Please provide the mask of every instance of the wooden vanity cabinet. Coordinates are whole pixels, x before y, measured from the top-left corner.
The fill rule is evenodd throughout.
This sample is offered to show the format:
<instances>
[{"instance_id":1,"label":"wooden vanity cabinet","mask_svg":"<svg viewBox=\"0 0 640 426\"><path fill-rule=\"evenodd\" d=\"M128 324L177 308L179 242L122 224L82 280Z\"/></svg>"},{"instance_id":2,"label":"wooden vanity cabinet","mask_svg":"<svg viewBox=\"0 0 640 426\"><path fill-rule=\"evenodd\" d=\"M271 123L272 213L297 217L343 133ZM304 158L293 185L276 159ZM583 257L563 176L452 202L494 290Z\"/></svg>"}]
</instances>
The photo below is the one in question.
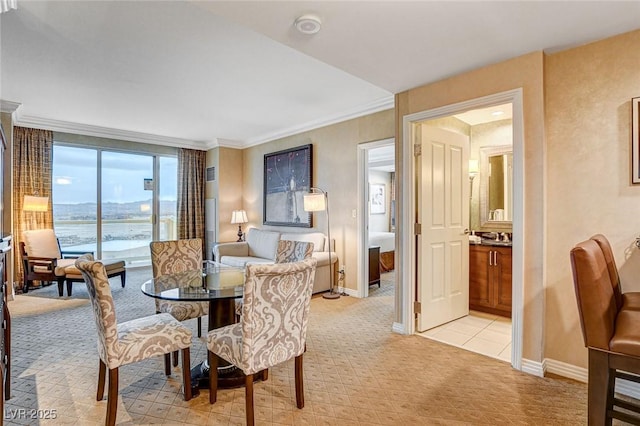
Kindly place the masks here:
<instances>
[{"instance_id":1,"label":"wooden vanity cabinet","mask_svg":"<svg viewBox=\"0 0 640 426\"><path fill-rule=\"evenodd\" d=\"M507 317L511 318L512 302L512 247L469 245L469 309Z\"/></svg>"}]
</instances>

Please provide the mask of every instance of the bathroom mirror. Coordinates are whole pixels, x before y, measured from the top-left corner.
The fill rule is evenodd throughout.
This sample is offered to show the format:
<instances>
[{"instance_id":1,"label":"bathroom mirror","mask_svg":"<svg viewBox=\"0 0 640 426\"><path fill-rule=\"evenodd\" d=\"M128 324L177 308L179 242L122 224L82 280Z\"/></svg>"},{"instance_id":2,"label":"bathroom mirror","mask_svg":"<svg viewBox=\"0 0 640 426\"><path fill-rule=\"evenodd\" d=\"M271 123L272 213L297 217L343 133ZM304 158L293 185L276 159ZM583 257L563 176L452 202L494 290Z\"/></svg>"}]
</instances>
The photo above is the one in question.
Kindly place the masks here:
<instances>
[{"instance_id":1,"label":"bathroom mirror","mask_svg":"<svg viewBox=\"0 0 640 426\"><path fill-rule=\"evenodd\" d=\"M513 158L512 145L502 146L480 147L480 218L481 226L492 228L512 228L513 202L513 178Z\"/></svg>"}]
</instances>

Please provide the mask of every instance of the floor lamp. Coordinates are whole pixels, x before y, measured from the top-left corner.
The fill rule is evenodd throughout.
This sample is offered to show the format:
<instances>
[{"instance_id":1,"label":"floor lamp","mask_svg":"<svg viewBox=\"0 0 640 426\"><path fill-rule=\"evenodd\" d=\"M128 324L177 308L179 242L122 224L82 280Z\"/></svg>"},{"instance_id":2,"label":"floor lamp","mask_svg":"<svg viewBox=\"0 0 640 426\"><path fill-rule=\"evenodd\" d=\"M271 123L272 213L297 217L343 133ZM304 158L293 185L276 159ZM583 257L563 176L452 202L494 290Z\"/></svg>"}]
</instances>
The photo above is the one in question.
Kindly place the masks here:
<instances>
[{"instance_id":1,"label":"floor lamp","mask_svg":"<svg viewBox=\"0 0 640 426\"><path fill-rule=\"evenodd\" d=\"M340 298L340 294L334 291L334 280L332 267L331 248L330 225L329 215L328 196L327 192L315 187L311 187L309 193L305 194L303 203L305 211L309 212L322 211L326 211L327 221L327 233L329 257L330 283L330 289L329 293L323 293L323 298L330 299L336 299Z\"/></svg>"},{"instance_id":2,"label":"floor lamp","mask_svg":"<svg viewBox=\"0 0 640 426\"><path fill-rule=\"evenodd\" d=\"M48 205L49 197L47 196L42 197L37 195L37 192L35 196L24 195L23 202L23 206L22 210L26 212L30 212L30 218L28 229L32 230L35 229L39 229L39 226L35 212L48 212Z\"/></svg>"}]
</instances>

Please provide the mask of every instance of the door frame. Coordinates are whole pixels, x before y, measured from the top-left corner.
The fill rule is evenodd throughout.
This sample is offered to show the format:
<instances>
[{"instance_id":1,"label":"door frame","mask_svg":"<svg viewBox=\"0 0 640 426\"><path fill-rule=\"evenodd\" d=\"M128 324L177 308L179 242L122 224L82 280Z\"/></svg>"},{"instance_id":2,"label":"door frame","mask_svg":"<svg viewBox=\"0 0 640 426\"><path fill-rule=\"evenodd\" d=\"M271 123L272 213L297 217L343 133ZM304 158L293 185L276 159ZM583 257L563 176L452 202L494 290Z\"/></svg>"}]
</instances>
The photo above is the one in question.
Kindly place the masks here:
<instances>
[{"instance_id":1,"label":"door frame","mask_svg":"<svg viewBox=\"0 0 640 426\"><path fill-rule=\"evenodd\" d=\"M416 164L414 153L414 136L413 127L416 123L431 119L444 117L474 109L484 108L505 103L512 103L513 111L513 159L514 163L513 182L513 241L512 245L513 263L512 296L512 338L511 367L522 371L523 326L524 240L524 133L523 100L522 87L512 90L403 116L402 165L402 221L403 225L401 241L402 245L401 274L402 292L396 292L397 301L402 307L402 332L406 334L414 334L416 329L415 318L413 306L416 299L416 259L417 253L414 226L416 222L417 204L415 198L417 187L415 176Z\"/></svg>"},{"instance_id":2,"label":"door frame","mask_svg":"<svg viewBox=\"0 0 640 426\"><path fill-rule=\"evenodd\" d=\"M368 153L370 149L391 145L395 145L395 137L358 144L357 158L358 170L357 174L358 178L357 184L358 204L358 210L360 213L357 217L358 240L357 245L358 258L357 263L357 297L368 297L369 282L368 277L369 266L368 247L369 211L368 205L369 197L369 190L368 183L369 179L368 160ZM394 162L398 163L394 157ZM396 245L398 239L396 235Z\"/></svg>"}]
</instances>

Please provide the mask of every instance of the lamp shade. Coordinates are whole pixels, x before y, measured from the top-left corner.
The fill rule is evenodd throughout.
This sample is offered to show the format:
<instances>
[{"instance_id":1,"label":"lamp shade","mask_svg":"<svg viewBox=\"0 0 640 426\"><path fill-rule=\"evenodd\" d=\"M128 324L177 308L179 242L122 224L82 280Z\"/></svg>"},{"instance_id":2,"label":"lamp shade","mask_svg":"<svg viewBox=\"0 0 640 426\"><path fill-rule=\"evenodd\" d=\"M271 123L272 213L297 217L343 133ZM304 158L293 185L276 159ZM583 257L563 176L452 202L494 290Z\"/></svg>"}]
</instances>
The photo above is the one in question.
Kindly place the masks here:
<instances>
[{"instance_id":1,"label":"lamp shade","mask_svg":"<svg viewBox=\"0 0 640 426\"><path fill-rule=\"evenodd\" d=\"M23 201L23 211L45 212L48 211L48 197L46 196L43 197L39 196L31 196L25 195Z\"/></svg>"},{"instance_id":2,"label":"lamp shade","mask_svg":"<svg viewBox=\"0 0 640 426\"><path fill-rule=\"evenodd\" d=\"M234 210L232 213L232 217L231 224L243 224L248 222L248 220L247 215L245 210Z\"/></svg>"},{"instance_id":3,"label":"lamp shade","mask_svg":"<svg viewBox=\"0 0 640 426\"><path fill-rule=\"evenodd\" d=\"M326 210L326 198L324 193L309 193L304 195L303 206L304 210L308 212L318 211L322 211Z\"/></svg>"},{"instance_id":4,"label":"lamp shade","mask_svg":"<svg viewBox=\"0 0 640 426\"><path fill-rule=\"evenodd\" d=\"M477 175L479 172L479 163L477 159L470 159L469 162L469 174L472 175Z\"/></svg>"}]
</instances>

